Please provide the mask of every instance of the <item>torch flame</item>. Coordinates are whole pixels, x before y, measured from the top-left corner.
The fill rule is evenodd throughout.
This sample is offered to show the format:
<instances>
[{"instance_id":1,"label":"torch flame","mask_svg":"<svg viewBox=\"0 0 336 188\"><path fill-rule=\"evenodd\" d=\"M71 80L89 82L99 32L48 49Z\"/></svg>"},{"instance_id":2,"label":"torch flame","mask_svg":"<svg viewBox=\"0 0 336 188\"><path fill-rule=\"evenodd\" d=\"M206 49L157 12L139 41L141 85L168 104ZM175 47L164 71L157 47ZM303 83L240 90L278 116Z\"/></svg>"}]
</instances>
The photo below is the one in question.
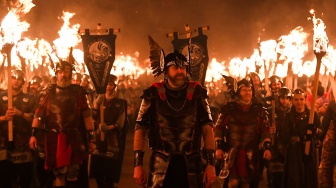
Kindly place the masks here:
<instances>
[{"instance_id":1,"label":"torch flame","mask_svg":"<svg viewBox=\"0 0 336 188\"><path fill-rule=\"evenodd\" d=\"M64 12L63 11L63 16L61 17L64 21L64 23L61 29L58 33L60 37L52 42L54 44L56 49L56 53L59 58L64 59L68 58L70 48L76 46L81 43L81 38L79 34L78 35L78 30L80 26L79 24L76 24L71 27L70 26L70 20L75 14L76 13Z\"/></svg>"},{"instance_id":2,"label":"torch flame","mask_svg":"<svg viewBox=\"0 0 336 188\"><path fill-rule=\"evenodd\" d=\"M313 36L314 42L314 51L317 53L326 52L328 47L328 41L329 41L327 36L325 30L326 27L324 23L320 18L317 18L316 19L314 10L313 9L309 12L312 14L312 19L314 26L314 38Z\"/></svg>"}]
</instances>

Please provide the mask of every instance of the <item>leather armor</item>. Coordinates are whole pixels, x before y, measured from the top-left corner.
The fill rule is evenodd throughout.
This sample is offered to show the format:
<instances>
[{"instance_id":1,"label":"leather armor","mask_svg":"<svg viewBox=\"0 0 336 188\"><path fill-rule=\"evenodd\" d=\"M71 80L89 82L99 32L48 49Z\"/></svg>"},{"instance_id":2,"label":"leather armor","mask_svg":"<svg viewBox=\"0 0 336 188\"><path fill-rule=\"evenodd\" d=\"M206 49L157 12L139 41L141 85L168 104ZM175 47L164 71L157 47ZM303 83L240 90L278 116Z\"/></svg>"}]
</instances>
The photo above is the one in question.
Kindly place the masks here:
<instances>
[{"instance_id":1,"label":"leather armor","mask_svg":"<svg viewBox=\"0 0 336 188\"><path fill-rule=\"evenodd\" d=\"M198 82L189 82L184 89L176 91L167 89L163 82L154 84L144 92L143 99L137 121L138 124L147 126L149 131L149 143L153 153L150 159L150 166L149 187L153 187L162 186L171 159L178 155L182 156L187 165L186 173L188 173L189 187L198 187L202 184L201 181L203 166L200 152L201 148L201 126L206 123L212 125L212 121L210 109L207 100L206 90L202 88ZM146 125L146 122L150 122L150 124Z\"/></svg>"}]
</instances>

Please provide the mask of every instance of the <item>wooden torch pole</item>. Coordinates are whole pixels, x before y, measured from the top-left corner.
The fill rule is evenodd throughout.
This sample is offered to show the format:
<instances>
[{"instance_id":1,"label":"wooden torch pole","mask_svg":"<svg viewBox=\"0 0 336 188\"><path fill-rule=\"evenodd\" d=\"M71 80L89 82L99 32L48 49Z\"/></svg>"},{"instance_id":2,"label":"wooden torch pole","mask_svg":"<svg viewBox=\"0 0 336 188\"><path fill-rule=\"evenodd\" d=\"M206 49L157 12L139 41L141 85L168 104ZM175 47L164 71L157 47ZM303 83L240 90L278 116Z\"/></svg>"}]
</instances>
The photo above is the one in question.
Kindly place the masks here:
<instances>
[{"instance_id":1,"label":"wooden torch pole","mask_svg":"<svg viewBox=\"0 0 336 188\"><path fill-rule=\"evenodd\" d=\"M104 122L104 106L102 103L100 106L100 124L103 124ZM105 139L105 135L104 131L101 131L100 129L100 133L101 141L104 141Z\"/></svg>"},{"instance_id":2,"label":"wooden torch pole","mask_svg":"<svg viewBox=\"0 0 336 188\"><path fill-rule=\"evenodd\" d=\"M315 72L314 79L312 87L313 87L312 94L312 98L310 110L309 119L308 124L313 124L314 122L315 104L317 96L317 91L319 78L319 74L321 63L322 57L327 53L325 52L321 52L317 53L315 52L317 64L316 63L316 68ZM309 155L310 151L311 140L307 140L305 146L305 154L308 155ZM307 130L307 135L312 135L312 130L308 129Z\"/></svg>"},{"instance_id":3,"label":"wooden torch pole","mask_svg":"<svg viewBox=\"0 0 336 188\"><path fill-rule=\"evenodd\" d=\"M11 68L11 54L12 48L14 45L15 44L7 43L3 46L2 51L2 52L6 54L7 58L7 73L8 77L7 81L8 99L8 108L12 108L13 107L12 98L12 85ZM8 141L12 142L13 140L13 122L14 121L10 120L8 122Z\"/></svg>"}]
</instances>

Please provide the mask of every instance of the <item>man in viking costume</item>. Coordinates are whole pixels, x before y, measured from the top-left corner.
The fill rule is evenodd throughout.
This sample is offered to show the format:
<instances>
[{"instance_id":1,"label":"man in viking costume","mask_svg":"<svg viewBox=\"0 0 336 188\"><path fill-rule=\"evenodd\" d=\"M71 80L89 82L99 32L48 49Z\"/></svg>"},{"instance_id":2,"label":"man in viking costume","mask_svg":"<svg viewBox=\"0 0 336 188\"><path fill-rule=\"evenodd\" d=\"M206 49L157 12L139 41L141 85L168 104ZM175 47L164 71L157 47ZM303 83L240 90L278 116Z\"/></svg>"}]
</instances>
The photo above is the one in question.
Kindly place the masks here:
<instances>
[{"instance_id":1,"label":"man in viking costume","mask_svg":"<svg viewBox=\"0 0 336 188\"><path fill-rule=\"evenodd\" d=\"M53 175L51 171L44 168L45 160L45 141L44 143L45 137L45 132L43 131L39 131L36 135L37 142L38 144L36 150L32 153L34 153L34 175L35 177L32 186L37 188L50 187L52 186L53 180ZM44 81L42 77L37 75L34 75L30 80L28 86L28 93L34 95L37 105L45 96L45 92ZM40 126L44 127L44 124Z\"/></svg>"},{"instance_id":2,"label":"man in viking costume","mask_svg":"<svg viewBox=\"0 0 336 188\"><path fill-rule=\"evenodd\" d=\"M250 74L249 72L249 78L250 76L251 80L253 83L254 90L255 96L253 100L255 100L257 102L263 103L263 105L265 101L264 99L266 95L266 91L265 91L263 83L260 78L259 74L255 72L251 72Z\"/></svg>"},{"instance_id":3,"label":"man in viking costume","mask_svg":"<svg viewBox=\"0 0 336 188\"><path fill-rule=\"evenodd\" d=\"M286 87L281 87L278 91L278 100L277 105L269 109L270 118L271 126L275 131L274 136L272 136L273 140L272 150L272 158L269 162L267 166L267 171L269 186L273 188L278 188L282 187L282 183L284 170L284 165L286 153L286 146L282 143L278 141L278 137L279 133L282 129L283 124L286 114L290 112L291 108L291 104L292 94L291 90ZM274 107L274 113L272 112Z\"/></svg>"},{"instance_id":4,"label":"man in viking costume","mask_svg":"<svg viewBox=\"0 0 336 188\"><path fill-rule=\"evenodd\" d=\"M46 95L39 105L35 112L34 118L32 124L32 135L29 144L31 149L35 150L37 145L36 136L37 132L42 128L41 125L45 124L45 129L46 133L45 137L45 150L46 154L45 161L45 168L53 170L55 177L55 187L77 187L77 180L79 172L79 169L83 161L87 159L88 155L85 141L87 136L93 140L93 121L90 108L88 106L87 101L85 96L86 92L81 86L77 85L71 84L71 78L73 69L73 65L66 61L61 61L56 64L55 70L56 76L56 84L50 84L47 89Z\"/></svg>"},{"instance_id":5,"label":"man in viking costume","mask_svg":"<svg viewBox=\"0 0 336 188\"><path fill-rule=\"evenodd\" d=\"M228 187L231 188L240 186L244 188L249 187L252 181L258 181L259 175L260 158L258 152L261 146L263 150L263 158L267 160L271 160L271 154L270 150L271 146L271 142L269 128L269 123L267 113L262 104L253 102L252 97L254 92L251 81L245 78L238 82L237 81L236 91L237 101L227 103L226 105L221 108L219 117L215 127L216 157L219 160L224 160L224 164L220 176L225 178L229 178Z\"/></svg>"},{"instance_id":6,"label":"man in viking costume","mask_svg":"<svg viewBox=\"0 0 336 188\"><path fill-rule=\"evenodd\" d=\"M335 99L332 99L329 104L326 111L325 112L322 122L322 132L319 138L320 142L323 143L323 148L321 156L321 160L319 168L319 179L320 187L326 188L329 187L335 187L336 183L335 175L336 153L335 127L336 119L336 106Z\"/></svg>"},{"instance_id":7,"label":"man in viking costume","mask_svg":"<svg viewBox=\"0 0 336 188\"><path fill-rule=\"evenodd\" d=\"M113 188L115 183L119 182L122 160L124 149L126 129L127 101L116 97L117 79L116 75L110 75L107 87L106 88L106 93L98 96L94 103L93 110L93 116L95 120L95 138L97 147L91 158L91 176L95 178L98 188Z\"/></svg>"},{"instance_id":8,"label":"man in viking costume","mask_svg":"<svg viewBox=\"0 0 336 188\"><path fill-rule=\"evenodd\" d=\"M283 82L281 78L275 75L274 75L270 77L269 78L269 91L267 91L266 96L264 98L264 106L267 108L271 108L272 102L272 100L276 100L275 101L276 106L278 103L278 92L281 87L283 87Z\"/></svg>"},{"instance_id":9,"label":"man in viking costume","mask_svg":"<svg viewBox=\"0 0 336 188\"><path fill-rule=\"evenodd\" d=\"M33 177L32 175L33 163L33 156L31 151L27 144L29 140L31 132L31 123L35 108L36 108L34 96L30 94L23 93L22 88L25 82L25 74L20 70L13 70L11 73L12 81L8 87L12 87L12 98L13 106L8 108L8 93L6 90L0 94L1 115L0 120L1 124L0 131L0 178L1 186L11 188L13 182L15 186L25 188L29 187ZM13 142L8 142L8 121L13 121Z\"/></svg>"},{"instance_id":10,"label":"man in viking costume","mask_svg":"<svg viewBox=\"0 0 336 188\"><path fill-rule=\"evenodd\" d=\"M155 76L164 72L164 81L152 84L148 89L144 90L142 97L142 102L136 122L134 140L134 177L137 183L142 186L146 186L154 188L165 187L183 187L196 188L209 187L216 179L214 163L214 142L211 113L207 100L207 91L197 82L190 81L186 78L190 68L189 62L184 55L176 51L165 56L163 54L164 60L160 61L161 54L160 53L161 48L157 46L151 46L151 61ZM147 180L143 164L145 145L147 144L146 137L148 131L149 146L152 151L149 163L149 176ZM203 156L206 164L204 170L201 153L201 142L202 138L204 142ZM156 43L150 37L150 44Z\"/></svg>"},{"instance_id":11,"label":"man in viking costume","mask_svg":"<svg viewBox=\"0 0 336 188\"><path fill-rule=\"evenodd\" d=\"M30 93L34 95L37 102L41 101L40 100L40 94L43 88L44 82L43 78L41 76L35 75L30 79L28 86L28 93Z\"/></svg>"},{"instance_id":12,"label":"man in viking costume","mask_svg":"<svg viewBox=\"0 0 336 188\"><path fill-rule=\"evenodd\" d=\"M320 127L320 122L319 117L315 111L314 114L313 124L309 124L309 117L310 111L307 107L306 102L307 96L304 90L300 89L296 89L293 91L292 106L291 111L287 113L283 122L283 126L279 131L279 135L278 139L279 143L283 143L287 148L285 165L284 182L284 187L289 188L295 188L299 187L306 188L314 188L318 187L317 178L317 169L315 147L314 143L316 134L316 130ZM306 153L305 149L308 143L310 148L309 153ZM307 134L309 129L313 134Z\"/></svg>"}]
</instances>

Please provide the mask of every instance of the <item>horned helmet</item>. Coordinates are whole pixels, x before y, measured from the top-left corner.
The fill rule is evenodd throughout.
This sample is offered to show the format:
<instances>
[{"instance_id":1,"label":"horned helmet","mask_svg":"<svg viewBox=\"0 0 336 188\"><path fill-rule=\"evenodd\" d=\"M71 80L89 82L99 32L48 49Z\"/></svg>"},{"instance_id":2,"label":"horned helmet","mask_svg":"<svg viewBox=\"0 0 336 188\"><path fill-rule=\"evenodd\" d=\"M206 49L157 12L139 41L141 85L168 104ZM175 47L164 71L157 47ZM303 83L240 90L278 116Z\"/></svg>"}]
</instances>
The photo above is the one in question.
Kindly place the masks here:
<instances>
[{"instance_id":1,"label":"horned helmet","mask_svg":"<svg viewBox=\"0 0 336 188\"><path fill-rule=\"evenodd\" d=\"M150 36L148 36L150 47L150 60L151 64L152 72L155 78L162 74L166 74L166 72L170 66L174 65L180 67L186 66L187 68L187 74L191 75L190 72L190 56L187 60L186 56L179 52L179 51L175 50L171 53L169 53L166 57L164 51Z\"/></svg>"}]
</instances>

